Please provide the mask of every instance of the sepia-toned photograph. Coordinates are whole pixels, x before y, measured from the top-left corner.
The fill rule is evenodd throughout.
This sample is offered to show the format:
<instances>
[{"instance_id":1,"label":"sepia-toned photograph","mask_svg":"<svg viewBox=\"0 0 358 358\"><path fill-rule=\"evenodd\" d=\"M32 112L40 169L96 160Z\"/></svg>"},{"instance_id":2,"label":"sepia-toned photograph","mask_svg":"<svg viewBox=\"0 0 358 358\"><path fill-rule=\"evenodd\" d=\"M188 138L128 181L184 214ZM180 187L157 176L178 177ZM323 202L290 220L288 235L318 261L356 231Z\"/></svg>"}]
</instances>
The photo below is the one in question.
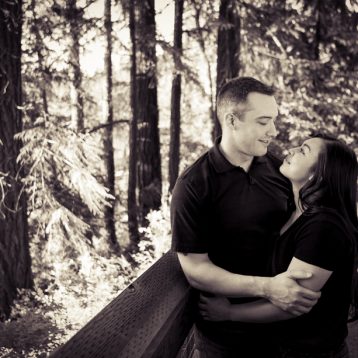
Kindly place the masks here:
<instances>
[{"instance_id":1,"label":"sepia-toned photograph","mask_svg":"<svg viewBox=\"0 0 358 358\"><path fill-rule=\"evenodd\" d=\"M358 358L358 0L0 0L0 358Z\"/></svg>"}]
</instances>

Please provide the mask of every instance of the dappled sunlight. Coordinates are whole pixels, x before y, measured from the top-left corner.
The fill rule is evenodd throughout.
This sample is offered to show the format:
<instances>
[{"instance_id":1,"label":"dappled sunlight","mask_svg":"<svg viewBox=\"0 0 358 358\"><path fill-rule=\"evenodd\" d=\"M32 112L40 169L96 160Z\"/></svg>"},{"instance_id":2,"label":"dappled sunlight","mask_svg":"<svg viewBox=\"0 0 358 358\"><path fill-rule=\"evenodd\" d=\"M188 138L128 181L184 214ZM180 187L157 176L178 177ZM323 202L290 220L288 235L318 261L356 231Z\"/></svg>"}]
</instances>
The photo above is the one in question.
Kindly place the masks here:
<instances>
[{"instance_id":1,"label":"dappled sunlight","mask_svg":"<svg viewBox=\"0 0 358 358\"><path fill-rule=\"evenodd\" d=\"M0 1L0 201L0 224L3 229L0 245L0 297L9 298L9 302L0 301L0 317L10 316L0 324L0 357L44 357L70 338L171 248L171 229L169 181L173 180L211 147L217 134L215 108L218 88L230 78L238 76L252 76L275 87L279 114L275 123L278 133L269 150L280 156L318 129L331 133L350 145L358 155L357 86L358 31L356 26L357 4L352 0L342 1L336 9L329 1L320 3L298 0L279 2L264 0L226 2L219 0L196 0L185 2L181 21L175 18L175 0L136 1L82 0L44 0ZM220 5L230 4L230 19L220 17Z\"/></svg>"}]
</instances>

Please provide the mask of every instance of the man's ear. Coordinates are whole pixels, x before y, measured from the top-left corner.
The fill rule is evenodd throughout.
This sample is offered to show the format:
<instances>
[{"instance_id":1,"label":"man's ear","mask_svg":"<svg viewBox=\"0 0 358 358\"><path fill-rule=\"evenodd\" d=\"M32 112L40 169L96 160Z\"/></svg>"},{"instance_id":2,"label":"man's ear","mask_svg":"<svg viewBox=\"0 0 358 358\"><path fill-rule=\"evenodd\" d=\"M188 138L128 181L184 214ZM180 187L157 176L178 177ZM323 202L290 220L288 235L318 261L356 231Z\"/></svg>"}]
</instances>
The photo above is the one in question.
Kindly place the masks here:
<instances>
[{"instance_id":1,"label":"man's ear","mask_svg":"<svg viewBox=\"0 0 358 358\"><path fill-rule=\"evenodd\" d=\"M235 122L236 118L234 114L231 113L227 113L225 116L225 122L227 127L230 128L234 127L235 126Z\"/></svg>"}]
</instances>

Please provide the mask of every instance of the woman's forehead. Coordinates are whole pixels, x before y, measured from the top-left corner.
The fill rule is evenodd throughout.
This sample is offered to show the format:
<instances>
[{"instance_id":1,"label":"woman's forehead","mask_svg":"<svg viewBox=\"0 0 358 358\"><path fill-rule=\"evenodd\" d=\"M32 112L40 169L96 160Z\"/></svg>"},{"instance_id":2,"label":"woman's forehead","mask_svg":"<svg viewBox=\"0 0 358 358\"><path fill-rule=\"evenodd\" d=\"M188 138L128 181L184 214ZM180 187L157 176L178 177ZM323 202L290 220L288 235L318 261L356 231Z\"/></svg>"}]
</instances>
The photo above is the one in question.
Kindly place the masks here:
<instances>
[{"instance_id":1,"label":"woman's forehead","mask_svg":"<svg viewBox=\"0 0 358 358\"><path fill-rule=\"evenodd\" d=\"M310 138L306 140L301 144L307 146L313 151L321 151L324 145L324 140L321 138Z\"/></svg>"}]
</instances>

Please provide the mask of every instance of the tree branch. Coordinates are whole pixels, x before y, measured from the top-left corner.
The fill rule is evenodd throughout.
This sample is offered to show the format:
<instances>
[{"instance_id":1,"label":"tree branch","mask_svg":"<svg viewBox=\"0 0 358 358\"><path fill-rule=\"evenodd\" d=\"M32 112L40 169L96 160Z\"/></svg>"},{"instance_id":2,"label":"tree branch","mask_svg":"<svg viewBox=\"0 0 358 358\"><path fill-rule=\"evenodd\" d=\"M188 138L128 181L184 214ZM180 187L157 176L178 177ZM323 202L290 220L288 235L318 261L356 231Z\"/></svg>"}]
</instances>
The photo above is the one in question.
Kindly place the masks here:
<instances>
[{"instance_id":1,"label":"tree branch","mask_svg":"<svg viewBox=\"0 0 358 358\"><path fill-rule=\"evenodd\" d=\"M116 125L117 124L124 123L129 124L129 120L123 119L122 120L118 120L114 121L111 123L104 123L94 127L90 129L88 128L86 128L81 132L86 133L92 133L96 131L107 127Z\"/></svg>"}]
</instances>

